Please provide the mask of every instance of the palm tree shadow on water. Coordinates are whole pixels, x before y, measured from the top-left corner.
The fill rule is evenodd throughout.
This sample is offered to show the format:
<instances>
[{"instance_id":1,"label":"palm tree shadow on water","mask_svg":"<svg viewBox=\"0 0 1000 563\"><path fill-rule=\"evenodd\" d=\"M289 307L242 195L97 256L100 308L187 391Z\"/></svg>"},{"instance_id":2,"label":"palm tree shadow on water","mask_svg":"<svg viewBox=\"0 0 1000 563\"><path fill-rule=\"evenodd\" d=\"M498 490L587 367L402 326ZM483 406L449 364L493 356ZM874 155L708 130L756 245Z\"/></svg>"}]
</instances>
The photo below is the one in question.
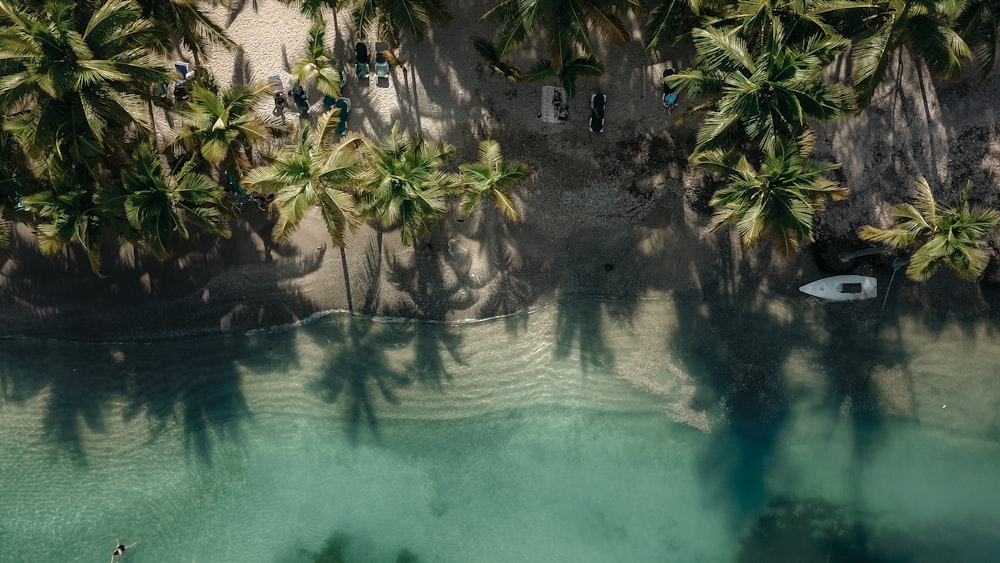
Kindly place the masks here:
<instances>
[{"instance_id":1,"label":"palm tree shadow on water","mask_svg":"<svg viewBox=\"0 0 1000 563\"><path fill-rule=\"evenodd\" d=\"M410 378L394 368L386 350L404 346L410 339L407 328L400 323L379 323L351 315L337 325L324 327L321 331L312 331L311 335L316 342L328 348L320 369L320 377L310 386L325 402L336 403L342 400L347 433L352 442L357 443L362 428L368 428L377 442L381 439L379 424L376 409L379 397L390 405L399 403L395 389L411 384Z\"/></svg>"},{"instance_id":2,"label":"palm tree shadow on water","mask_svg":"<svg viewBox=\"0 0 1000 563\"><path fill-rule=\"evenodd\" d=\"M909 363L899 333L878 335L875 328L875 305L830 303L822 305L822 315L826 331L826 342L818 346L818 358L827 381L827 390L824 402L830 410L834 422L846 419L851 429L852 470L849 477L856 502L861 503L861 481L864 464L881 444L883 427L887 412L896 411L902 416L911 416L914 400L912 375L907 367ZM889 404L883 393L884 388L893 388L896 404Z\"/></svg>"},{"instance_id":3,"label":"palm tree shadow on water","mask_svg":"<svg viewBox=\"0 0 1000 563\"><path fill-rule=\"evenodd\" d=\"M323 363L320 377L312 387L326 402L335 403L342 399L348 437L357 443L362 428L367 427L377 441L381 438L376 408L380 399L389 405L400 404L396 390L410 386L416 381L440 393L449 376L441 350L447 351L454 362L462 363L459 353L461 335L446 325L424 321L379 321L351 315L334 325L325 325L312 334L315 341L329 350L329 355ZM425 256L411 267L394 260L389 262L391 280L412 299L419 316L426 317L444 313L438 307L447 302L447 288L436 269L424 263ZM382 273L382 261L379 245L373 240L365 254L365 269L357 287L365 288L362 311L386 310L392 316L393 307L382 308L379 280ZM389 352L413 345L412 360L393 362Z\"/></svg>"},{"instance_id":4,"label":"palm tree shadow on water","mask_svg":"<svg viewBox=\"0 0 1000 563\"><path fill-rule=\"evenodd\" d=\"M370 552L365 558L352 556L365 548L351 549L351 543L357 543L356 538L342 532L334 531L326 539L317 552L303 548L298 548L290 553L284 553L276 558L277 563L348 563L361 560L371 561ZM420 563L421 559L418 555L406 548L402 548L396 553L395 563ZM391 560L385 559L387 563Z\"/></svg>"},{"instance_id":5,"label":"palm tree shadow on water","mask_svg":"<svg viewBox=\"0 0 1000 563\"><path fill-rule=\"evenodd\" d=\"M179 427L184 441L184 451L189 458L212 464L217 448L241 447L244 440L241 423L250 415L241 386L241 372L236 358L256 353L251 346L236 346L228 338L217 337L218 350L208 357L192 350L204 346L205 338L195 342L185 340L133 343L13 340L5 348L7 368L0 377L0 395L5 403L19 404L47 391L48 395L42 420L44 435L56 459L65 458L79 466L89 465L88 442L94 439L87 434L106 435L119 456L128 456L130 451L143 444L152 444ZM140 434L119 435L114 421L108 418L119 413L126 427L144 418L148 424L148 435L143 439Z\"/></svg>"},{"instance_id":6,"label":"palm tree shadow on water","mask_svg":"<svg viewBox=\"0 0 1000 563\"><path fill-rule=\"evenodd\" d=\"M966 527L944 531L938 526L900 529L889 526L876 527L875 515L817 497L795 498L780 496L772 499L740 543L739 550L733 560L737 563L770 563L778 561L794 561L798 563L939 563L943 561L985 561L994 559L999 542L988 533Z\"/></svg>"},{"instance_id":7,"label":"palm tree shadow on water","mask_svg":"<svg viewBox=\"0 0 1000 563\"><path fill-rule=\"evenodd\" d=\"M765 504L769 495L766 480L767 472L781 433L790 416L790 394L782 373L782 366L797 344L789 336L803 332L802 321L797 314L781 317L773 316L755 281L742 281L733 272L748 266L720 252L721 276L703 276L700 295L693 292L675 297L678 327L667 347L685 364L685 370L699 385L690 407L708 413L715 427L701 462L701 473L711 491L727 504L737 527Z\"/></svg>"},{"instance_id":8,"label":"palm tree shadow on water","mask_svg":"<svg viewBox=\"0 0 1000 563\"><path fill-rule=\"evenodd\" d=\"M17 405L47 392L46 406L42 418L44 434L57 458L65 457L79 465L88 464L87 433L108 434L108 441L120 442L125 456L134 435L116 436L112 417L120 416L127 425L144 418L149 424L148 443L155 441L180 426L188 456L211 463L217 446L239 446L243 442L242 421L249 415L242 389L242 369L255 358L265 357L274 340L236 335L211 335L198 338L153 336L159 332L175 335L194 314L228 327L253 327L263 319L276 324L292 321L311 308L309 301L283 284L284 275L304 275L322 264L322 252L312 256L298 256L290 249L278 247L283 263L260 274L259 280L274 283L273 291L261 291L270 298L254 302L222 296L217 306L203 308L186 293L216 272L219 254L239 251L243 262L257 268L264 260L257 249L197 234L184 247L174 264L147 264L150 259L123 246L107 247L106 261L113 273L102 278L82 273L86 260L72 247L55 259L47 258L21 238L16 239L21 267L4 281L4 288L30 306L40 309L38 315L55 327L50 334L81 334L102 340L52 340L48 338L9 339L0 351L6 360L0 374L0 401ZM42 309L46 288L39 288L37 281L49 275L62 284L77 282L91 298L61 309ZM146 314L122 313L130 307L145 312L144 303L158 298L183 307L159 307ZM112 303L119 308L102 315L102 302ZM252 228L246 221L236 221L234 229ZM290 346L281 356L294 362Z\"/></svg>"},{"instance_id":9,"label":"palm tree shadow on water","mask_svg":"<svg viewBox=\"0 0 1000 563\"><path fill-rule=\"evenodd\" d=\"M873 339L874 311L867 303L830 303L813 306L805 301L786 303L761 293L759 281L734 274L747 269L740 259L722 257L720 277L703 276L700 294L677 295L678 328L669 346L686 365L686 370L699 384L691 407L708 413L716 427L700 466L710 491L725 502L737 529L754 520L756 526L744 540L744 547L737 561L779 561L795 541L779 539L784 532L759 530L771 526L782 530L791 525L781 519L832 519L822 515L837 513L840 528L822 547L820 560L839 561L892 561L869 549L867 537L874 533L871 520L856 511L861 503L861 471L865 461L879 445L885 404L875 379L885 372L903 373L904 386L908 379L899 341ZM852 432L853 473L848 476L854 497L850 506L836 507L824 500L775 497L767 482L779 441L791 421L793 404L811 392L799 380L802 374L790 379L785 366L792 352L810 352L819 366L807 386L820 388L819 404L830 412L831 430L846 418ZM805 554L794 560L810 561Z\"/></svg>"},{"instance_id":10,"label":"palm tree shadow on water","mask_svg":"<svg viewBox=\"0 0 1000 563\"><path fill-rule=\"evenodd\" d=\"M175 341L160 347L148 345L144 353L130 359L124 381L127 402L123 414L126 424L143 417L149 425L149 441L154 441L168 428L179 424L183 430L185 455L209 465L214 462L217 449L242 448L246 438L243 432L243 423L251 416L242 388L241 359L259 354L258 343L240 336L226 336L208 340L215 348L201 357L190 357L190 349L204 347L205 341ZM161 354L172 358L165 369Z\"/></svg>"}]
</instances>

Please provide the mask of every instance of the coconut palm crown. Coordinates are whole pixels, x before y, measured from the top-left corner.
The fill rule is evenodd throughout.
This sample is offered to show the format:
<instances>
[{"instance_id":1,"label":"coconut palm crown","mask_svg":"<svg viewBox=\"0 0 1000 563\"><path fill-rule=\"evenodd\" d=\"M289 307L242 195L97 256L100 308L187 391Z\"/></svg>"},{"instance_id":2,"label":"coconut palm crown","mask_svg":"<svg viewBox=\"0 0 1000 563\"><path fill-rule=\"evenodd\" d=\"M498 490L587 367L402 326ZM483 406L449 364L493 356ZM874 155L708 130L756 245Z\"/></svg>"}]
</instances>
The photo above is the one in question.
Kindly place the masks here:
<instances>
[{"instance_id":1,"label":"coconut palm crown","mask_svg":"<svg viewBox=\"0 0 1000 563\"><path fill-rule=\"evenodd\" d=\"M499 24L493 43L500 58L510 53L535 33L543 32L545 39L548 58L540 59L525 77L539 79L552 75L559 78L564 84L571 83L568 94L577 77L603 74L604 67L594 55L594 48L589 31L594 28L603 39L617 45L625 45L632 39L622 19L629 10L642 11L642 4L634 0L499 0L496 5L485 13L481 19Z\"/></svg>"},{"instance_id":2,"label":"coconut palm crown","mask_svg":"<svg viewBox=\"0 0 1000 563\"><path fill-rule=\"evenodd\" d=\"M319 208L334 245L343 247L348 228L357 224L360 220L353 196L361 168L356 149L361 140L353 135L336 144L326 142L338 119L336 110L321 117L315 130L308 126L303 127L294 142L265 157L266 165L252 169L243 180L248 189L276 195L270 207L278 212L279 218L275 228L275 238L285 241L297 228L308 210L314 206Z\"/></svg>"},{"instance_id":3,"label":"coconut palm crown","mask_svg":"<svg viewBox=\"0 0 1000 563\"><path fill-rule=\"evenodd\" d=\"M189 160L174 174L166 174L161 158L148 143L140 143L133 152L132 167L123 171L117 187L102 192L101 203L106 207L121 205L128 224L135 232L141 245L154 256L162 260L172 255L172 241L175 235L187 240L190 236L188 225L192 224L218 235L226 237L230 235L225 195L219 185L195 170L195 162Z\"/></svg>"},{"instance_id":4,"label":"coconut palm crown","mask_svg":"<svg viewBox=\"0 0 1000 563\"><path fill-rule=\"evenodd\" d=\"M765 238L771 240L784 255L795 254L801 243L813 241L812 221L814 213L822 209L826 200L838 200L847 197L847 190L825 177L826 173L839 167L839 164L820 163L808 159L811 152L811 139L807 138L797 143L782 138L773 144L759 171L749 164L745 156L719 150L706 151L694 157L697 164L724 179L728 185L715 193L709 203L716 209L706 232L713 233L728 225L735 225L744 245L751 246Z\"/></svg>"},{"instance_id":5,"label":"coconut palm crown","mask_svg":"<svg viewBox=\"0 0 1000 563\"><path fill-rule=\"evenodd\" d=\"M197 151L204 160L212 164L219 164L227 160L240 170L249 170L249 164L241 148L261 143L271 136L265 120L255 109L268 97L272 87L266 83L259 83L253 86L233 85L218 93L198 85L193 88L190 101L180 105L177 111L186 122L173 132L173 144L181 145L190 152Z\"/></svg>"},{"instance_id":6,"label":"coconut palm crown","mask_svg":"<svg viewBox=\"0 0 1000 563\"><path fill-rule=\"evenodd\" d=\"M957 78L963 70L963 61L972 57L973 53L957 29L957 21L967 3L961 0L889 0L879 4L875 29L858 39L852 49L855 85L860 102L867 103L884 79L892 56L900 49L905 48L926 64L931 73L938 78Z\"/></svg>"},{"instance_id":7,"label":"coconut palm crown","mask_svg":"<svg viewBox=\"0 0 1000 563\"><path fill-rule=\"evenodd\" d=\"M692 31L697 52L695 67L670 76L669 84L693 96L708 99L688 113L705 113L705 118L697 136L696 152L715 149L740 150L760 146L764 152L771 151L778 139L795 139L810 130L809 119L825 122L852 112L855 108L853 93L848 86L827 82L822 73L849 42L839 37L813 36L799 45L787 45L781 24L774 24L768 41L750 45L740 34L738 28L727 29L705 28Z\"/></svg>"},{"instance_id":8,"label":"coconut palm crown","mask_svg":"<svg viewBox=\"0 0 1000 563\"><path fill-rule=\"evenodd\" d=\"M415 42L420 42L425 38L430 24L444 25L451 21L452 16L443 0L353 0L352 19L356 31L363 36L376 36L386 41L390 48L395 49L399 47L401 38L404 32L412 36Z\"/></svg>"},{"instance_id":9,"label":"coconut palm crown","mask_svg":"<svg viewBox=\"0 0 1000 563\"><path fill-rule=\"evenodd\" d=\"M481 142L479 146L479 159L477 163L464 164L460 166L462 181L465 188L465 197L461 205L461 212L466 215L470 215L478 204L485 200L491 200L501 214L513 221L518 222L521 218L511 198L510 192L516 184L532 175L535 171L526 164L514 161L504 161L499 144L490 138Z\"/></svg>"},{"instance_id":10,"label":"coconut palm crown","mask_svg":"<svg viewBox=\"0 0 1000 563\"><path fill-rule=\"evenodd\" d=\"M891 212L894 226L886 230L867 225L858 232L862 239L885 244L891 247L906 249L916 247L911 256L906 276L915 280L925 280L943 267L949 267L964 279L976 279L982 275L990 261L990 254L985 245L985 238L1000 220L1000 212L986 207L969 205L968 198L971 188L971 182L967 183L954 207L938 208L932 191L926 179L921 176L917 181L915 202L897 205Z\"/></svg>"},{"instance_id":11,"label":"coconut palm crown","mask_svg":"<svg viewBox=\"0 0 1000 563\"><path fill-rule=\"evenodd\" d=\"M341 74L334 66L336 62L335 58L325 45L325 21L320 17L315 17L309 31L309 37L306 56L293 62L292 74L301 85L311 80L315 80L317 88L326 95L337 98L341 93Z\"/></svg>"},{"instance_id":12,"label":"coconut palm crown","mask_svg":"<svg viewBox=\"0 0 1000 563\"><path fill-rule=\"evenodd\" d=\"M120 142L134 126L144 131L149 125L142 98L152 84L166 80L167 70L147 47L154 37L151 23L141 17L138 7L130 0L111 0L95 6L57 2L47 4L41 13L22 9L5 0L0 0L0 21L7 23L0 31L0 60L4 61L5 74L0 80L0 112L14 115L4 120L4 128L15 134L30 159L55 154L57 158L87 164L109 152L107 145Z\"/></svg>"},{"instance_id":13,"label":"coconut palm crown","mask_svg":"<svg viewBox=\"0 0 1000 563\"><path fill-rule=\"evenodd\" d=\"M368 169L360 176L361 186L358 196L359 203L366 215L375 219L384 227L398 227L403 244L410 245L416 237L427 237L434 223L442 217L446 210L446 195L460 191L460 183L451 175L439 170L440 166L455 152L451 145L443 143L427 143L420 134L404 137L396 122L387 138L379 146L367 139L362 150Z\"/></svg>"},{"instance_id":14,"label":"coconut palm crown","mask_svg":"<svg viewBox=\"0 0 1000 563\"><path fill-rule=\"evenodd\" d=\"M199 6L199 0L135 0L141 9L142 15L154 23L158 33L158 46L165 52L183 48L190 52L197 64L212 45L218 45L230 50L236 49L237 45L228 35L225 29L210 18Z\"/></svg>"}]
</instances>

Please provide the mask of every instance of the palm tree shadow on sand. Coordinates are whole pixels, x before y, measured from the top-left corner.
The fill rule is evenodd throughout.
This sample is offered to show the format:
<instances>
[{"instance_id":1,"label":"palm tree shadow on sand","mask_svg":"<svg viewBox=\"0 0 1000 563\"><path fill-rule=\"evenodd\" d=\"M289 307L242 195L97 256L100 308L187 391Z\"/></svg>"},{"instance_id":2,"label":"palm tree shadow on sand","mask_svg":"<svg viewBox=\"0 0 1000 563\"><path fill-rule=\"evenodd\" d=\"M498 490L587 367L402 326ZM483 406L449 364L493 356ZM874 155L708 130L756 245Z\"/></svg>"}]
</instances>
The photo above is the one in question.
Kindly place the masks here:
<instances>
[{"instance_id":1,"label":"palm tree shadow on sand","mask_svg":"<svg viewBox=\"0 0 1000 563\"><path fill-rule=\"evenodd\" d=\"M43 256L27 232L16 230L11 249L17 258L7 269L0 285L35 325L48 327L42 338L13 339L4 347L8 368L0 374L0 394L6 402L22 403L40 394L49 393L43 420L44 432L57 457L67 456L80 466L88 463L87 434L108 432L110 417L120 414L127 424L145 418L149 425L149 442L160 439L171 429L180 425L188 456L211 463L217 447L239 446L243 440L241 423L249 413L241 386L241 370L247 358L265 354L268 340L221 334L192 340L187 325L218 325L220 330L257 327L258 323L281 324L296 321L313 311L313 303L283 282L289 276L302 276L322 265L323 252L302 256L292 247L263 244L267 254L275 253L281 262L270 265L254 239L270 233L256 230L252 220L234 220L234 230L242 240L226 240L198 233L184 243L177 258L160 263L125 245L105 245L103 278L91 272L87 258L74 246L53 257ZM207 288L210 280L228 277L219 264L224 262L255 270L265 298L251 302L234 293ZM53 293L66 295L59 306L44 305ZM33 336L31 328L20 330L12 322L7 328ZM82 340L51 340L63 336Z\"/></svg>"}]
</instances>

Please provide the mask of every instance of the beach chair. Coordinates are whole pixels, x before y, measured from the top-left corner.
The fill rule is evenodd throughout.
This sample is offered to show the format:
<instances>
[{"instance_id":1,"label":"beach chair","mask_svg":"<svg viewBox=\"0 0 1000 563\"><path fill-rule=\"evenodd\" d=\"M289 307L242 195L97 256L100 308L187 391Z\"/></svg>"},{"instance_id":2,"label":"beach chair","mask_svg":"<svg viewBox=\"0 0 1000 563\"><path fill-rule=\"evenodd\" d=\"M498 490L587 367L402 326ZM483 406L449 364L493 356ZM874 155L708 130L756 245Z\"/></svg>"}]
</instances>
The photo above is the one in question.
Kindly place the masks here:
<instances>
[{"instance_id":1,"label":"beach chair","mask_svg":"<svg viewBox=\"0 0 1000 563\"><path fill-rule=\"evenodd\" d=\"M338 135L343 135L347 132L348 116L351 106L350 98L340 97L335 100L333 106L339 110L338 121L335 131Z\"/></svg>"},{"instance_id":2,"label":"beach chair","mask_svg":"<svg viewBox=\"0 0 1000 563\"><path fill-rule=\"evenodd\" d=\"M602 133L604 129L605 113L606 95L599 93L593 93L591 99L591 114L589 124L589 132Z\"/></svg>"},{"instance_id":3,"label":"beach chair","mask_svg":"<svg viewBox=\"0 0 1000 563\"><path fill-rule=\"evenodd\" d=\"M390 66L388 61L381 52L377 52L375 62L375 73L377 78L389 78Z\"/></svg>"},{"instance_id":4,"label":"beach chair","mask_svg":"<svg viewBox=\"0 0 1000 563\"><path fill-rule=\"evenodd\" d=\"M389 83L390 69L390 64L384 53L388 50L388 45L383 42L377 42L375 48L375 72L377 80L379 86L384 87L388 87Z\"/></svg>"},{"instance_id":5,"label":"beach chair","mask_svg":"<svg viewBox=\"0 0 1000 563\"><path fill-rule=\"evenodd\" d=\"M567 120L569 107L565 102L565 98L563 89L559 87L549 86L542 86L540 109L537 116L544 122L553 123L560 123Z\"/></svg>"},{"instance_id":6,"label":"beach chair","mask_svg":"<svg viewBox=\"0 0 1000 563\"><path fill-rule=\"evenodd\" d=\"M367 45L361 41L356 44L356 74L358 79L367 79L369 74L369 62L370 60Z\"/></svg>"},{"instance_id":7,"label":"beach chair","mask_svg":"<svg viewBox=\"0 0 1000 563\"><path fill-rule=\"evenodd\" d=\"M678 95L674 88L668 84L668 77L676 74L676 70L667 67L662 74L662 90L663 88L662 101L664 106L668 114L671 113L677 104L677 99Z\"/></svg>"},{"instance_id":8,"label":"beach chair","mask_svg":"<svg viewBox=\"0 0 1000 563\"><path fill-rule=\"evenodd\" d=\"M190 68L189 64L183 61L178 61L173 64L175 71L181 76L175 80L173 86L173 95L176 102L187 101L190 99L190 88L187 83L194 76L194 72Z\"/></svg>"}]
</instances>

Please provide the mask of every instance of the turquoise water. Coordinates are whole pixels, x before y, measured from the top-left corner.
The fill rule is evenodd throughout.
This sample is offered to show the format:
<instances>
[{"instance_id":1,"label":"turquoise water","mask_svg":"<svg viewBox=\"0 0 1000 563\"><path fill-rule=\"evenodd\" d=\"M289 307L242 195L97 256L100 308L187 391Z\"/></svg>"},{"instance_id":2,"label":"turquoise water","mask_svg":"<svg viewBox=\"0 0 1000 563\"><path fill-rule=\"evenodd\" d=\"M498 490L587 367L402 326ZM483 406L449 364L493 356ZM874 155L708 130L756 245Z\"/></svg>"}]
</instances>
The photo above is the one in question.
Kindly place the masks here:
<instances>
[{"instance_id":1,"label":"turquoise water","mask_svg":"<svg viewBox=\"0 0 1000 563\"><path fill-rule=\"evenodd\" d=\"M877 304L827 305L779 298L708 304L696 296L650 301L571 300L521 316L459 325L381 321L334 313L299 326L240 335L143 342L2 341L0 360L0 562L107 561L117 539L129 545L126 562L313 562L328 539L338 540L345 561L436 561L447 562L988 561L1000 558L1000 354L996 354L997 327L987 320L928 324L918 317L891 316L874 337Z\"/></svg>"}]
</instances>

